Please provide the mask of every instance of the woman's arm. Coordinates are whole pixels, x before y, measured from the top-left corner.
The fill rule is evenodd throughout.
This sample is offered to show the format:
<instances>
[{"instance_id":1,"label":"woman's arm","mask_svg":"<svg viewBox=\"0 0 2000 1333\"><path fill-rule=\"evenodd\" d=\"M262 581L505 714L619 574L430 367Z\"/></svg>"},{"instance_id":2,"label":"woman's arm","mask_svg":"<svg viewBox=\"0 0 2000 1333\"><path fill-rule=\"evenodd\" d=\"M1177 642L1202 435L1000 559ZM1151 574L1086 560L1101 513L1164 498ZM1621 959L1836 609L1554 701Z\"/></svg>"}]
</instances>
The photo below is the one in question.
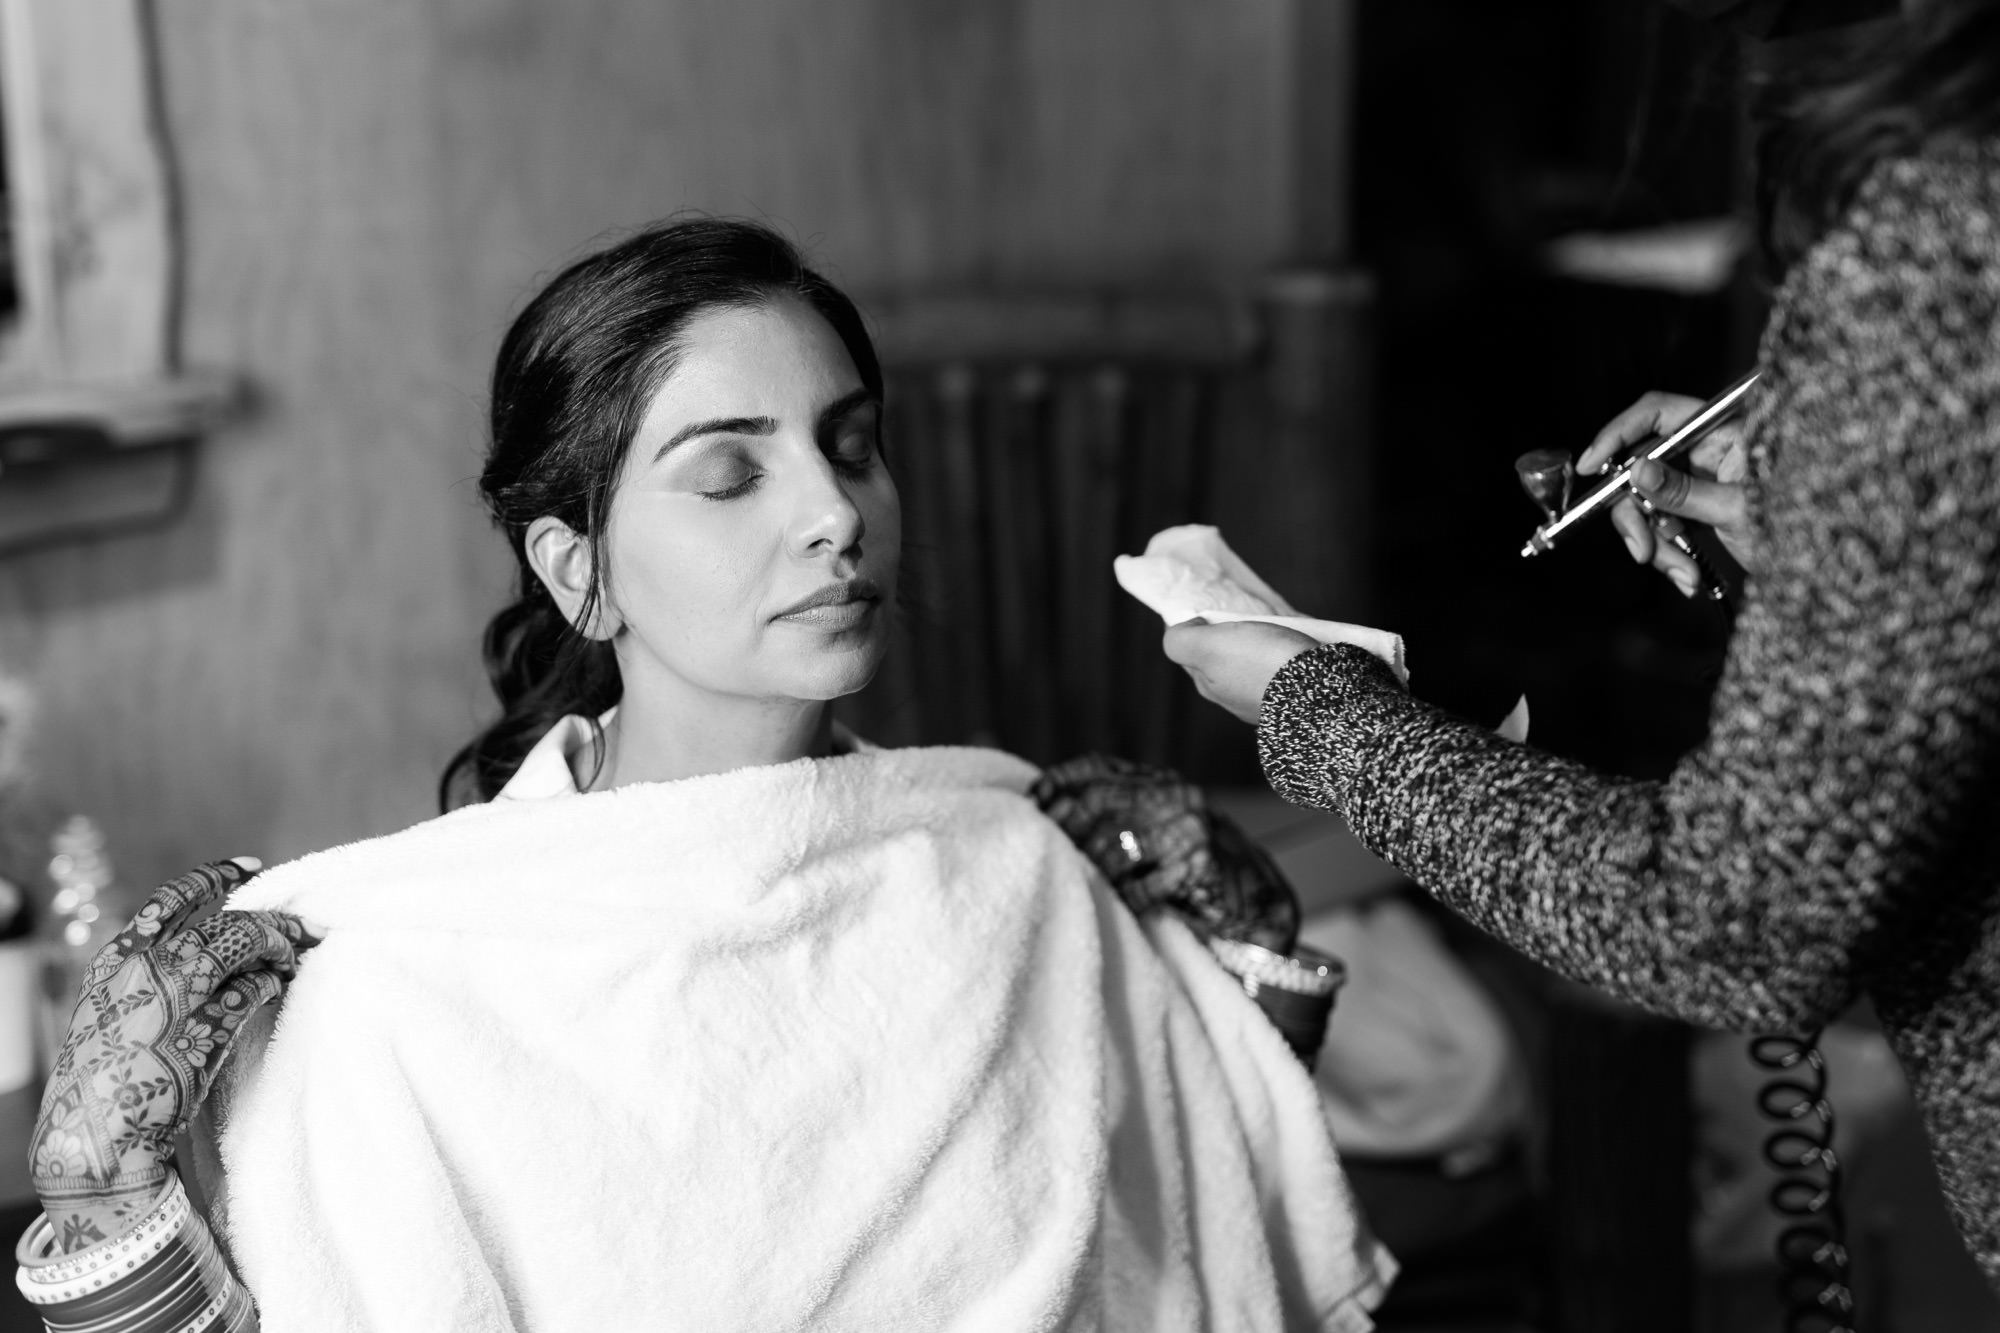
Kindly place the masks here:
<instances>
[{"instance_id":1,"label":"woman's arm","mask_svg":"<svg viewBox=\"0 0 2000 1333\"><path fill-rule=\"evenodd\" d=\"M21 1285L52 1329L89 1327L103 1333L173 1328L254 1328L254 1306L229 1273L201 1216L189 1204L171 1167L175 1141L202 1103L245 1020L279 994L311 940L296 919L281 914L224 911L200 918L255 869L224 861L195 869L157 890L130 925L93 959L42 1103L30 1151L31 1175L46 1213L20 1245Z\"/></svg>"},{"instance_id":2,"label":"woman's arm","mask_svg":"<svg viewBox=\"0 0 2000 1333\"><path fill-rule=\"evenodd\" d=\"M132 922L93 959L82 983L68 1034L46 1087L30 1148L30 1173L62 1251L71 1252L116 1236L158 1201L169 1180L175 1140L198 1109L245 1019L278 995L310 940L297 920L279 913L222 912L197 920L252 873L232 861L202 866L157 889Z\"/></svg>"},{"instance_id":3,"label":"woman's arm","mask_svg":"<svg viewBox=\"0 0 2000 1333\"><path fill-rule=\"evenodd\" d=\"M1967 877L1993 864L2000 785L2000 264L1963 230L1964 190L1933 198L1866 194L1858 223L1817 250L1767 340L1769 392L1753 428L1775 453L1763 483L1762 554L1714 704L1709 737L1663 784L1620 780L1499 739L1409 697L1368 654L1338 647L1299 655L1275 676L1265 697L1259 740L1270 780L1289 799L1341 811L1363 841L1483 927L1566 974L1648 1006L1712 1025L1810 1029L1833 1017L1919 927L1931 933L1962 916L1969 948L1993 885Z\"/></svg>"}]
</instances>

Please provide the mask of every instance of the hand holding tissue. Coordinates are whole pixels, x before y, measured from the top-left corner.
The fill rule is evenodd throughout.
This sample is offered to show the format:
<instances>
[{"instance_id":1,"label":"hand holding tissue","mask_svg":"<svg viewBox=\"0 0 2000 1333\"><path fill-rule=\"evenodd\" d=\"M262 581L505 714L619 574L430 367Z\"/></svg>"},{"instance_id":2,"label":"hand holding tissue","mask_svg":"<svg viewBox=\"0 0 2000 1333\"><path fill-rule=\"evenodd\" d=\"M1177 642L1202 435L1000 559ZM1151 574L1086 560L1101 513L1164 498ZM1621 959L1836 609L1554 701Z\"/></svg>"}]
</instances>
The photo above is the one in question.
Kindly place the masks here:
<instances>
[{"instance_id":1,"label":"hand holding tissue","mask_svg":"<svg viewBox=\"0 0 2000 1333\"><path fill-rule=\"evenodd\" d=\"M1117 556L1113 571L1121 587L1160 616L1170 627L1198 617L1212 623L1256 621L1288 628L1324 644L1351 643L1380 657L1407 686L1409 678L1401 636L1372 628L1301 616L1230 549L1213 526L1185 525L1165 529L1154 535L1142 556Z\"/></svg>"}]
</instances>

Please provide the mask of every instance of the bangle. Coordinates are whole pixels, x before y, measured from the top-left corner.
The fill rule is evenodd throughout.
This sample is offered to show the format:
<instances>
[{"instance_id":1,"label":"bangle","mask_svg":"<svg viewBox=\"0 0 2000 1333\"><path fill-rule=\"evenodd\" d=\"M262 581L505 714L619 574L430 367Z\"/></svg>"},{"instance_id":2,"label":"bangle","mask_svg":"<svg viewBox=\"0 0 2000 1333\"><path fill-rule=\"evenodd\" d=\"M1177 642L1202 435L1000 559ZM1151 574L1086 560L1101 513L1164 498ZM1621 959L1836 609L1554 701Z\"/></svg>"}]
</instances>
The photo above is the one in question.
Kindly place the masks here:
<instances>
[{"instance_id":1,"label":"bangle","mask_svg":"<svg viewBox=\"0 0 2000 1333\"><path fill-rule=\"evenodd\" d=\"M52 1333L219 1333L255 1329L255 1309L248 1292L233 1278L204 1220L191 1206L179 1177L174 1177L153 1209L122 1235L71 1255L58 1255L53 1229L44 1214L31 1226L17 1248L17 1284Z\"/></svg>"},{"instance_id":2,"label":"bangle","mask_svg":"<svg viewBox=\"0 0 2000 1333\"><path fill-rule=\"evenodd\" d=\"M1207 942L1223 968L1237 978L1246 993L1274 1025L1309 1071L1315 1066L1336 993L1346 978L1346 969L1338 959L1305 946L1296 946L1289 956L1250 943L1216 937Z\"/></svg>"},{"instance_id":3,"label":"bangle","mask_svg":"<svg viewBox=\"0 0 2000 1333\"><path fill-rule=\"evenodd\" d=\"M46 1213L37 1218L17 1245L17 1284L32 1303L40 1304L69 1299L94 1291L134 1271L138 1266L159 1253L180 1230L191 1208L180 1178L170 1175L165 1189L149 1211L119 1235L70 1254L61 1254Z\"/></svg>"},{"instance_id":4,"label":"bangle","mask_svg":"<svg viewBox=\"0 0 2000 1333\"><path fill-rule=\"evenodd\" d=\"M1305 946L1296 946L1292 955L1286 955L1243 941L1214 937L1209 940L1209 947L1224 967L1241 981L1247 993L1255 998L1263 988L1270 987L1307 997L1332 997L1346 979L1346 967L1336 958Z\"/></svg>"}]
</instances>

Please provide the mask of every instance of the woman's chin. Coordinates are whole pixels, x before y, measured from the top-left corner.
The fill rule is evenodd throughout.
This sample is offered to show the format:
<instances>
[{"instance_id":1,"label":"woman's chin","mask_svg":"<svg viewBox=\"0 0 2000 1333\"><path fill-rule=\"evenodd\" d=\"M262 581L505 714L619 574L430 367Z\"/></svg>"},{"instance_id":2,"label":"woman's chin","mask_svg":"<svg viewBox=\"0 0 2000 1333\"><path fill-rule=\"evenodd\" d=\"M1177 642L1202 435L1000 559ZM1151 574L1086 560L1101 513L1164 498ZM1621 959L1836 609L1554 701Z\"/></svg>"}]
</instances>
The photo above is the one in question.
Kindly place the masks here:
<instances>
[{"instance_id":1,"label":"woman's chin","mask_svg":"<svg viewBox=\"0 0 2000 1333\"><path fill-rule=\"evenodd\" d=\"M787 692L800 699L831 700L859 692L873 680L886 656L889 647L887 635L873 635L846 643L830 641L818 647L803 660L793 663L787 673L796 684Z\"/></svg>"}]
</instances>

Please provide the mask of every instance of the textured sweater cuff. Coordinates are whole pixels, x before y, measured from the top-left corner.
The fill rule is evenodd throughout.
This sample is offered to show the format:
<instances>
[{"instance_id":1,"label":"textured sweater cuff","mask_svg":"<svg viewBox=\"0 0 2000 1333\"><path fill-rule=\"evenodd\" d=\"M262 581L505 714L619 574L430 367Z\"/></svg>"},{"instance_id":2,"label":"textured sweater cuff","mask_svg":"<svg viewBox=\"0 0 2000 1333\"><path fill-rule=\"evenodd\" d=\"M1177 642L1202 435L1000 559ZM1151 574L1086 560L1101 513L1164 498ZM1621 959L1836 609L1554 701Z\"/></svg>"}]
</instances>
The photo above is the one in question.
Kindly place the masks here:
<instances>
[{"instance_id":1,"label":"textured sweater cuff","mask_svg":"<svg viewBox=\"0 0 2000 1333\"><path fill-rule=\"evenodd\" d=\"M1258 733L1260 759L1267 781L1282 798L1299 805L1334 810L1344 793L1352 747L1342 725L1355 702L1384 691L1401 695L1404 689L1388 665L1364 649L1348 644L1334 644L1301 653L1279 670L1267 688L1261 704Z\"/></svg>"}]
</instances>

